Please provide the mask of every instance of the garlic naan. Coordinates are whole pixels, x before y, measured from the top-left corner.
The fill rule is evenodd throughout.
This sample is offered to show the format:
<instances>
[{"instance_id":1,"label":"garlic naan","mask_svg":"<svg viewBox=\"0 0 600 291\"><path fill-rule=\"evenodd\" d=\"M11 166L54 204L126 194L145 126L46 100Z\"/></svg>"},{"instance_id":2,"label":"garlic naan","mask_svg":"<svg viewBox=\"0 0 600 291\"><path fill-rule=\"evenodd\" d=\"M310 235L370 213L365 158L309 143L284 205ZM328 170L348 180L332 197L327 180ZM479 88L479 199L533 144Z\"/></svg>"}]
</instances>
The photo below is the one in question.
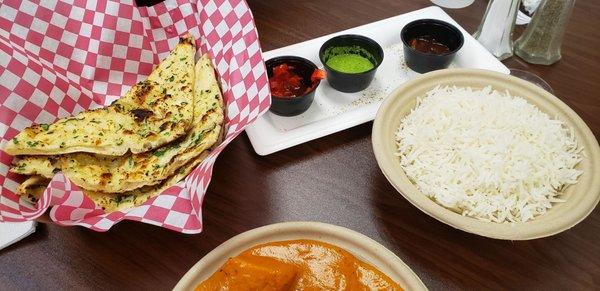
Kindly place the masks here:
<instances>
[{"instance_id":1,"label":"garlic naan","mask_svg":"<svg viewBox=\"0 0 600 291\"><path fill-rule=\"evenodd\" d=\"M177 170L176 173L158 185L151 186L147 186L130 191L118 194L112 193L107 193L82 189L85 195L92 199L96 205L100 207L107 213L124 210L141 205L148 200L158 195L165 190L179 182L195 169L210 153L210 150L206 150L187 164ZM17 195L21 196L32 203L36 203L39 199L48 185L50 179L40 176L31 176L20 185L17 190Z\"/></svg>"},{"instance_id":2,"label":"garlic naan","mask_svg":"<svg viewBox=\"0 0 600 291\"><path fill-rule=\"evenodd\" d=\"M122 97L107 107L82 112L72 117L59 119L53 124L38 124L25 129L8 142L4 150L11 155L53 155L77 152L84 152L120 156L128 152L139 153L154 149L185 135L192 125L193 109L193 90L195 45L192 37L188 36L181 39L177 46L166 59L162 61L146 80L135 85Z\"/></svg>"},{"instance_id":3,"label":"garlic naan","mask_svg":"<svg viewBox=\"0 0 600 291\"><path fill-rule=\"evenodd\" d=\"M197 167L210 153L210 151L205 151L185 165L177 170L175 174L158 185L151 186L147 186L130 191L118 194L112 193L107 193L95 191L83 191L90 198L107 213L124 210L141 205L150 199L158 195L162 192L174 185L183 179Z\"/></svg>"},{"instance_id":4,"label":"garlic naan","mask_svg":"<svg viewBox=\"0 0 600 291\"><path fill-rule=\"evenodd\" d=\"M190 132L184 137L161 148L155 149L149 152L116 157L86 153L75 153L53 157L41 156L28 156L16 161L11 170L16 173L31 175L41 175L50 179L56 171L60 170L74 183L80 187L90 191L99 191L111 193L120 193L133 190L144 186L155 185L170 177L181 167L214 145L221 134L221 128L223 120L223 102L218 83L209 56L204 54L198 62L195 69L194 100L194 124Z\"/></svg>"}]
</instances>

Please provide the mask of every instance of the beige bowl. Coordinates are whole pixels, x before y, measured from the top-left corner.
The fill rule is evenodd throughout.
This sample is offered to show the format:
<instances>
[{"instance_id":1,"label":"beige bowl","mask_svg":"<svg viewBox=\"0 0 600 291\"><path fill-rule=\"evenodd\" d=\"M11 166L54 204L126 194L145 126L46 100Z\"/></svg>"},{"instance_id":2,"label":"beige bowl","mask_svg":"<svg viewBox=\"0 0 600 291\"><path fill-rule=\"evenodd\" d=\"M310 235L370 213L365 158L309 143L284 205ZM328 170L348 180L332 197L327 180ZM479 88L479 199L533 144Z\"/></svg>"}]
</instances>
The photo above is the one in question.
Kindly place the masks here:
<instances>
[{"instance_id":1,"label":"beige bowl","mask_svg":"<svg viewBox=\"0 0 600 291\"><path fill-rule=\"evenodd\" d=\"M375 241L361 234L343 227L317 222L284 222L257 228L238 235L225 242L206 255L188 271L175 287L174 290L192 290L201 282L218 270L220 266L224 264L227 259L259 244L270 242L286 240L305 239L317 240L338 246L350 252L360 259L376 267L398 283L406 290L428 290L414 272L399 258L393 253Z\"/></svg>"},{"instance_id":2,"label":"beige bowl","mask_svg":"<svg viewBox=\"0 0 600 291\"><path fill-rule=\"evenodd\" d=\"M445 69L425 74L402 85L389 95L380 107L373 125L372 143L378 164L389 182L410 202L424 212L438 220L458 229L483 236L500 239L515 240L524 240L550 236L571 228L590 214L600 199L600 149L597 141L592 132L580 117L571 109L556 97L533 84L511 76L489 71L470 69ZM400 165L398 157L394 155L396 148L394 136L402 118L415 107L417 98L422 96L437 85L445 85L468 86L474 88L482 88L489 85L500 91L508 90L513 96L520 96L554 118L558 118L574 129L576 138L583 148L584 160L576 167L583 171L578 183L567 188L565 192L566 202L556 204L546 213L530 221L522 223L502 223L484 222L458 214L439 205L418 190L409 180Z\"/></svg>"}]
</instances>

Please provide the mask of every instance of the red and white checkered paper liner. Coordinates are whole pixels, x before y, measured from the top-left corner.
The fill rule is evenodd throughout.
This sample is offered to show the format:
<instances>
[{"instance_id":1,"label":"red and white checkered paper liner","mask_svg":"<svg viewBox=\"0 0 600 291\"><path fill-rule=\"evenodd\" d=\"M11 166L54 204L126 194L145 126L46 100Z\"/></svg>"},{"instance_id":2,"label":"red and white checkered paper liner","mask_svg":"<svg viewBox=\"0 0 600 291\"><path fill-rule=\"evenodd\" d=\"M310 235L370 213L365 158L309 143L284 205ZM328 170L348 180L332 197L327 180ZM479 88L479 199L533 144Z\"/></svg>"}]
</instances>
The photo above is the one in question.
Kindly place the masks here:
<instances>
[{"instance_id":1,"label":"red and white checkered paper liner","mask_svg":"<svg viewBox=\"0 0 600 291\"><path fill-rule=\"evenodd\" d=\"M51 123L58 117L70 116L85 109L107 105L124 94L135 83L144 79L178 42L179 37L189 31L197 40L201 51L209 53L213 58L223 90L227 109L225 141L182 182L170 188L141 206L124 212L105 213L100 209L63 175L57 173L36 206L31 206L13 193L23 178L8 172L12 157L0 150L0 221L21 221L35 219L51 207L50 216L59 225L79 225L98 231L105 231L123 219L140 221L185 233L198 233L202 231L201 209L203 198L211 178L213 164L218 155L245 127L268 109L271 103L267 77L257 33L252 14L244 0L201 0L197 1L169 0L151 7L136 7L132 0L120 1L53 0L35 1L1 0L0 5L0 132L2 145L32 123Z\"/></svg>"}]
</instances>

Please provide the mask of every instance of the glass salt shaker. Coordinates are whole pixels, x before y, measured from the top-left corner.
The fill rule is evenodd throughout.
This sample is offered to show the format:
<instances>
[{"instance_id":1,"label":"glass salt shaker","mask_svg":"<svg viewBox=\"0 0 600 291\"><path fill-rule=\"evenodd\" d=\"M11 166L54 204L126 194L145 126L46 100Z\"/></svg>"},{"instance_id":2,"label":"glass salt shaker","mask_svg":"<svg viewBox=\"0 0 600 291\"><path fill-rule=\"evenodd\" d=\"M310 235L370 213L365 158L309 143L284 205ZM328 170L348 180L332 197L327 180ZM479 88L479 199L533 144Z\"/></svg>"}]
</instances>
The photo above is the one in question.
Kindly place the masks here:
<instances>
[{"instance_id":1,"label":"glass salt shaker","mask_svg":"<svg viewBox=\"0 0 600 291\"><path fill-rule=\"evenodd\" d=\"M475 32L474 37L489 51L499 60L503 60L513 55L513 43L512 36L519 5L521 0L490 0L487 7L486 11L477 31Z\"/></svg>"},{"instance_id":2,"label":"glass salt shaker","mask_svg":"<svg viewBox=\"0 0 600 291\"><path fill-rule=\"evenodd\" d=\"M521 37L516 42L515 53L524 60L530 63L548 65L552 64L561 59L561 46L566 27L574 5L575 0L543 0L534 14L532 19Z\"/></svg>"}]
</instances>

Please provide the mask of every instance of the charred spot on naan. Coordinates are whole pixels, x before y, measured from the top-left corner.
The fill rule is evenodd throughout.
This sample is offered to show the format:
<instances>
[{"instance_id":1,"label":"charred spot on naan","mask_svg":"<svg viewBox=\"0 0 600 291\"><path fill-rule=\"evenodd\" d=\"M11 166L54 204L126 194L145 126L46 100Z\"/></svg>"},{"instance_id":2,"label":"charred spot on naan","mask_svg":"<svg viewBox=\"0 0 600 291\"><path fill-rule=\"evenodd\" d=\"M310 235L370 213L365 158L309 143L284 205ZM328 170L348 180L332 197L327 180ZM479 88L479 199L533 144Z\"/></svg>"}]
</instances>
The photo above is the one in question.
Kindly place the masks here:
<instances>
[{"instance_id":1,"label":"charred spot on naan","mask_svg":"<svg viewBox=\"0 0 600 291\"><path fill-rule=\"evenodd\" d=\"M111 176L112 178L112 173L106 172L101 174L101 179L100 183L101 185L105 185L110 182Z\"/></svg>"},{"instance_id":2,"label":"charred spot on naan","mask_svg":"<svg viewBox=\"0 0 600 291\"><path fill-rule=\"evenodd\" d=\"M152 116L154 114L153 111L146 109L134 109L130 111L133 115L134 116L134 120L139 123L143 121L147 118ZM158 128L162 128L163 125L162 125Z\"/></svg>"},{"instance_id":3,"label":"charred spot on naan","mask_svg":"<svg viewBox=\"0 0 600 291\"><path fill-rule=\"evenodd\" d=\"M147 81L142 81L138 83L139 87L138 90L135 91L133 95L133 99L134 103L141 106L146 104L146 100L149 94L155 87L151 81L145 80Z\"/></svg>"},{"instance_id":4,"label":"charred spot on naan","mask_svg":"<svg viewBox=\"0 0 600 291\"><path fill-rule=\"evenodd\" d=\"M182 44L195 45L193 37L192 37L189 35L184 35L184 36L179 38L179 43Z\"/></svg>"}]
</instances>

